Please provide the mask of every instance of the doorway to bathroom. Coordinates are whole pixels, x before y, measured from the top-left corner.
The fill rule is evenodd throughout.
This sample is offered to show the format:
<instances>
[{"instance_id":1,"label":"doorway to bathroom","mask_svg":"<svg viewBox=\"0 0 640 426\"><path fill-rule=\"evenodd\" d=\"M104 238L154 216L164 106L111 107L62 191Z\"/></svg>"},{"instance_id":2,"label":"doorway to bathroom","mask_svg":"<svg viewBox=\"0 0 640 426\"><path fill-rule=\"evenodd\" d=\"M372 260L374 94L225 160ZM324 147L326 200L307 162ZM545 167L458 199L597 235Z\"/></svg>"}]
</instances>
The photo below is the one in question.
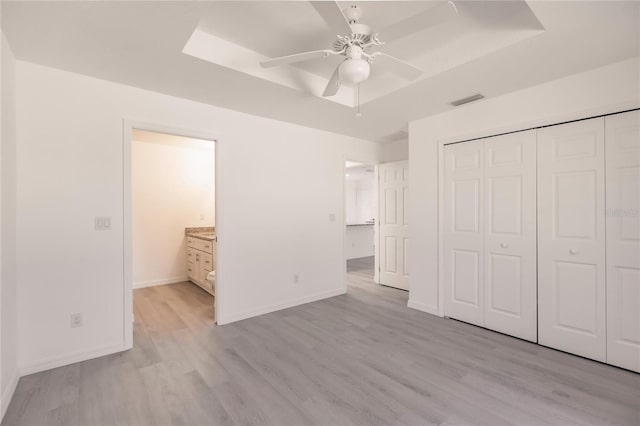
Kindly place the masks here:
<instances>
[{"instance_id":1,"label":"doorway to bathroom","mask_svg":"<svg viewBox=\"0 0 640 426\"><path fill-rule=\"evenodd\" d=\"M125 341L130 335L130 346L146 346L150 339L163 339L167 336L154 336L153 329L183 329L195 332L216 323L216 296L217 254L216 209L216 184L217 180L216 141L211 137L155 126L131 124L124 132L130 132L129 138L125 138L125 206ZM127 330L127 312L131 312L131 331Z\"/></svg>"}]
</instances>

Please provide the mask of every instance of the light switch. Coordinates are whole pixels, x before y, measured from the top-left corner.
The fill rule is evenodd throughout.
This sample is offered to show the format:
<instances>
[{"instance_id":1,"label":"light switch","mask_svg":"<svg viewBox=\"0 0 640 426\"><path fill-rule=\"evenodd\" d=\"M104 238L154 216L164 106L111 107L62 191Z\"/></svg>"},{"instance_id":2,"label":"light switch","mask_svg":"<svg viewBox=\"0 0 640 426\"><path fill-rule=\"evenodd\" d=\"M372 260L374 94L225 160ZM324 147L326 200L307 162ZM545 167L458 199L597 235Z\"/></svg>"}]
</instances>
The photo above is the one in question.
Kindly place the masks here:
<instances>
[{"instance_id":1,"label":"light switch","mask_svg":"<svg viewBox=\"0 0 640 426\"><path fill-rule=\"evenodd\" d=\"M95 217L95 230L111 230L111 217Z\"/></svg>"},{"instance_id":2,"label":"light switch","mask_svg":"<svg viewBox=\"0 0 640 426\"><path fill-rule=\"evenodd\" d=\"M329 221L334 222L336 221L336 215L334 213L330 213L329 216Z\"/></svg>"}]
</instances>

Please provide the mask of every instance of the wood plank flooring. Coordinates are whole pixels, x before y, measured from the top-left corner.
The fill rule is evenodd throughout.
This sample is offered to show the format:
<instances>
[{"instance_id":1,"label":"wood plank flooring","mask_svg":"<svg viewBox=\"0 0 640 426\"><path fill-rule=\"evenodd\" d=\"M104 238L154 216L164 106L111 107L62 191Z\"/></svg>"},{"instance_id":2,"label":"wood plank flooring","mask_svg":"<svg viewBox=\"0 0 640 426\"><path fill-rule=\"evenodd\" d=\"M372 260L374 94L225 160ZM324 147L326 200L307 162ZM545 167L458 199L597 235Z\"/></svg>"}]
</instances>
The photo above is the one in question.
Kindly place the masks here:
<instances>
[{"instance_id":1,"label":"wood plank flooring","mask_svg":"<svg viewBox=\"0 0 640 426\"><path fill-rule=\"evenodd\" d=\"M452 320L443 319L406 308L407 292L374 285L372 259L356 259L348 264L349 294L226 325L213 326L212 297L189 282L135 290L135 348L129 351L23 377L2 425L317 425L527 424L531 425L640 424L640 375L594 362Z\"/></svg>"}]
</instances>

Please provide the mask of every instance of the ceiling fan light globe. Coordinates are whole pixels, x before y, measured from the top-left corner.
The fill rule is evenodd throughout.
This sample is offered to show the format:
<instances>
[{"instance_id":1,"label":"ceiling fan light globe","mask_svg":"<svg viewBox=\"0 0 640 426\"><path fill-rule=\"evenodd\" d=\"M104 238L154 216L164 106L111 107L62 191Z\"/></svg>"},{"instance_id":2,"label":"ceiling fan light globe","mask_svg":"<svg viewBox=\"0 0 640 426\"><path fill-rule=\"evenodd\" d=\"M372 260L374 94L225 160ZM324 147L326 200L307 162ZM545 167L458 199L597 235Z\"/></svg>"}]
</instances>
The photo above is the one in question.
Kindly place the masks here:
<instances>
[{"instance_id":1,"label":"ceiling fan light globe","mask_svg":"<svg viewBox=\"0 0 640 426\"><path fill-rule=\"evenodd\" d=\"M346 59L340 66L339 70L340 80L348 83L355 84L360 83L368 78L370 73L370 64L365 60L360 58L356 59Z\"/></svg>"}]
</instances>

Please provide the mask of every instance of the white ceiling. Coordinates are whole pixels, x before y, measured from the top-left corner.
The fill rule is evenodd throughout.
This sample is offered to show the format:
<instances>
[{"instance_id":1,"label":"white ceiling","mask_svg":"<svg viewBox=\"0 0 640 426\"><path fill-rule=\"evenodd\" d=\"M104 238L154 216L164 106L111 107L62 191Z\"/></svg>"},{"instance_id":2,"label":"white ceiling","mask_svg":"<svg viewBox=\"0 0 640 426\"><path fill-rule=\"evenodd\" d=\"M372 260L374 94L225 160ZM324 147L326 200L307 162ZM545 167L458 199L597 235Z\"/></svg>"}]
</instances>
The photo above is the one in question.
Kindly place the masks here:
<instances>
[{"instance_id":1,"label":"white ceiling","mask_svg":"<svg viewBox=\"0 0 640 426\"><path fill-rule=\"evenodd\" d=\"M362 117L355 119L348 87L342 92L343 102L325 99L312 95L319 89L309 84L295 84L291 77L301 72L311 75L315 85L322 85L336 64L320 60L282 68L266 77L232 65L234 54L243 51L271 57L330 47L335 37L308 2L3 2L2 26L16 57L20 59L253 114L376 141L390 140L407 126L408 121L451 109L449 102L476 93L491 97L640 55L640 2L521 2L458 1L459 16L455 19L384 46L385 51L424 69L426 73L413 84L373 67L371 79L362 85ZM434 6L432 2L358 2L364 10L363 22L380 29ZM216 40L237 46L223 59L216 51L205 61L182 52L196 29Z\"/></svg>"},{"instance_id":2,"label":"white ceiling","mask_svg":"<svg viewBox=\"0 0 640 426\"><path fill-rule=\"evenodd\" d=\"M347 166L345 170L345 180L350 181L373 180L375 176L374 171L374 165L366 165L357 163L358 165Z\"/></svg>"}]
</instances>

